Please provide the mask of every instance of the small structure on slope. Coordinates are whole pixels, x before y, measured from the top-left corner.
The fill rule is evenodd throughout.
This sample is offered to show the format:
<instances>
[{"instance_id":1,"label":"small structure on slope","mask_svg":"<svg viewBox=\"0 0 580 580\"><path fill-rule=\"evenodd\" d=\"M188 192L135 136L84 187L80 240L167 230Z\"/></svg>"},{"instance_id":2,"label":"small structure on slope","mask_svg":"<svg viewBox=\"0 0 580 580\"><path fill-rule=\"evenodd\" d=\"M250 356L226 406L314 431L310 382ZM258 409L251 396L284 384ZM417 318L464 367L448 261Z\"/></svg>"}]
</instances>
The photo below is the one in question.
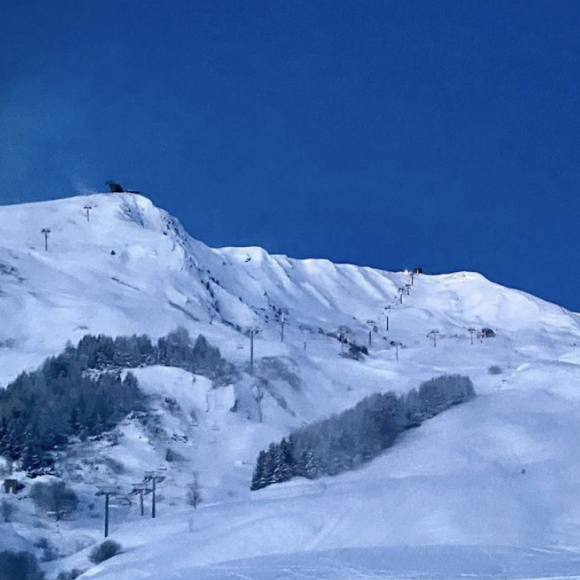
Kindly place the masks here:
<instances>
[{"instance_id":1,"label":"small structure on slope","mask_svg":"<svg viewBox=\"0 0 580 580\"><path fill-rule=\"evenodd\" d=\"M8 478L10 479L5 479L3 483L3 487L4 493L16 494L26 487L16 479Z\"/></svg>"},{"instance_id":2,"label":"small structure on slope","mask_svg":"<svg viewBox=\"0 0 580 580\"><path fill-rule=\"evenodd\" d=\"M141 192L134 190L125 190L119 183L109 180L105 182L108 187L109 187L109 191L112 193L127 193L138 194Z\"/></svg>"}]
</instances>

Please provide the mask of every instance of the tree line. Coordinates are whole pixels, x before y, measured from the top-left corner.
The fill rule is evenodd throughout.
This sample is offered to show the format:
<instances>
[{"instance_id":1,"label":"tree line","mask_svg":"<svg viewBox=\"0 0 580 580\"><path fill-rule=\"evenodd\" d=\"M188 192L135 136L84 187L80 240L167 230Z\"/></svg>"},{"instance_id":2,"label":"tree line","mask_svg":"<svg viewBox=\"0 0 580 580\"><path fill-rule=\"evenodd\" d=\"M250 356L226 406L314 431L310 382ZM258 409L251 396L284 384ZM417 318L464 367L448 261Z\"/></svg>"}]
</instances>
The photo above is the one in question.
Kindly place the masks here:
<instances>
[{"instance_id":1,"label":"tree line","mask_svg":"<svg viewBox=\"0 0 580 580\"><path fill-rule=\"evenodd\" d=\"M374 394L362 400L356 406L329 418L304 427L259 453L252 478L251 489L256 490L300 476L312 479L325 475L334 475L354 469L378 456L382 452L393 445L399 434L408 429L415 427L453 406L470 400L475 396L474 386L468 377L457 375L445 375L422 383L418 390L414 389L404 395L398 396L391 392Z\"/></svg>"},{"instance_id":2,"label":"tree line","mask_svg":"<svg viewBox=\"0 0 580 580\"><path fill-rule=\"evenodd\" d=\"M38 370L21 373L6 389L0 390L0 455L19 462L24 470L31 472L50 466L53 462L52 452L68 442L73 437L85 438L99 435L115 427L122 418L132 411L146 409L146 402L133 373L122 374L122 369L159 364L183 368L212 378L224 380L234 369L221 356L219 349L212 347L201 334L194 342L185 329L179 329L153 343L147 336L137 336L112 338L104 335L83 337L76 346L69 345L59 356L47 358Z\"/></svg>"},{"instance_id":3,"label":"tree line","mask_svg":"<svg viewBox=\"0 0 580 580\"><path fill-rule=\"evenodd\" d=\"M105 370L143 367L153 365L176 367L205 376L216 381L229 381L235 373L235 367L222 358L219 348L210 344L204 336L200 335L193 341L187 330L181 327L160 338L154 344L147 335L120 336L114 339L104 335L87 335L80 340L77 347L68 347L64 353L79 361L85 369Z\"/></svg>"},{"instance_id":4,"label":"tree line","mask_svg":"<svg viewBox=\"0 0 580 580\"><path fill-rule=\"evenodd\" d=\"M75 361L61 355L49 359L36 371L23 373L4 390L0 391L0 454L14 461L20 461L23 469L29 472L53 464L50 452L65 444L73 436L85 437L97 435L116 426L120 419L144 401L133 374L128 374L122 379L120 372L107 372L93 376L85 373Z\"/></svg>"}]
</instances>

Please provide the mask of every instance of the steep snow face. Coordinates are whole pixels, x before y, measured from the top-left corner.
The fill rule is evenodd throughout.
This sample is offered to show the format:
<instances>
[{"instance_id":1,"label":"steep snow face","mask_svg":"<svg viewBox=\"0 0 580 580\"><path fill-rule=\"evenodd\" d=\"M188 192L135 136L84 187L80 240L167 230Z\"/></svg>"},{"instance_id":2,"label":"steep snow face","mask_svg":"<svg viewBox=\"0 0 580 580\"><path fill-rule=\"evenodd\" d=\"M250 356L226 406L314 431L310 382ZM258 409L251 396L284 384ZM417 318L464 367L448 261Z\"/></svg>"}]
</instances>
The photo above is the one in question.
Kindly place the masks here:
<instances>
[{"instance_id":1,"label":"steep snow face","mask_svg":"<svg viewBox=\"0 0 580 580\"><path fill-rule=\"evenodd\" d=\"M445 334L462 333L470 326L519 331L546 329L573 334L580 328L578 316L526 294L493 284L476 274L462 273L440 276L419 276L409 295L404 291L401 304L399 291L412 281L409 275L347 265L336 265L326 260L296 260L283 256L273 256L259 248L226 248L214 250L188 236L178 222L143 196L128 194L103 194L0 208L0 315L3 321L0 333L0 381L5 383L24 367L37 364L43 356L57 352L69 340L75 341L87 332L117 334L148 332L156 337L179 325L194 326L216 321L232 326L261 325L267 340L276 337L275 309L287 309L288 331L297 333L301 324L315 331L334 332L341 324L349 327L360 342L365 340L368 319L384 325L385 306L389 308L390 324L398 339L406 344L435 328ZM48 248L45 252L43 229L49 229ZM227 342L235 342L234 333Z\"/></svg>"},{"instance_id":2,"label":"steep snow face","mask_svg":"<svg viewBox=\"0 0 580 580\"><path fill-rule=\"evenodd\" d=\"M41 357L59 351L67 340L75 340L88 332L116 334L139 332L163 333L179 324L209 318L210 299L202 284L201 263L209 268L215 259L214 253L203 245L187 237L178 223L143 197L124 195L96 195L52 202L5 207L0 210L0 264L2 297L0 311L3 321L0 339L5 348L0 349L1 378L4 382L24 367L37 364ZM50 228L47 252L42 231Z\"/></svg>"},{"instance_id":3,"label":"steep snow face","mask_svg":"<svg viewBox=\"0 0 580 580\"><path fill-rule=\"evenodd\" d=\"M101 536L100 505L90 510L97 484L119 484L126 490L152 468L165 472L157 521L143 520L134 506L117 505L111 521L113 533L129 552L90 571L96 578L179 577L197 566L273 554L360 547L363 559L371 546L440 546L441 562L455 551L448 546L471 545L461 556L485 559L489 546L571 546L580 544L580 463L574 458L580 445L580 320L578 315L529 295L494 284L477 274L464 272L435 276L394 273L318 260L301 260L271 255L259 248L210 248L188 236L178 221L140 195L103 194L0 209L0 385L88 333L162 335L182 325L194 336L203 332L239 370L239 379L223 387L179 369L153 367L136 370L141 387L155 404L155 429L127 419L117 430L115 442L75 444L62 458L62 470L82 498L76 520L55 525L42 519L47 532L68 559L57 561L51 571L89 567L86 548ZM315 481L294 481L252 493L248 489L256 452L301 425L352 406L366 395L387 390L403 392L442 372L470 375L479 397L404 435L395 447L360 471ZM0 546L30 547L39 536L38 514L23 500L18 523L0 526ZM339 329L361 345L371 340L370 355L360 362L340 356ZM194 470L199 474L205 502L194 512L183 500ZM255 341L255 372L248 372L249 341L243 330L251 325L262 329ZM492 328L498 336L481 340L467 329ZM276 566L275 558L255 562L259 574ZM298 556L282 560L311 567L312 556ZM246 572L252 563L233 565L230 578ZM213 574L215 568L203 568L194 574ZM44 229L49 227L48 250L44 247ZM260 408L257 403L257 388L264 389ZM552 571L544 558L537 569ZM283 343L281 317L285 319Z\"/></svg>"}]
</instances>

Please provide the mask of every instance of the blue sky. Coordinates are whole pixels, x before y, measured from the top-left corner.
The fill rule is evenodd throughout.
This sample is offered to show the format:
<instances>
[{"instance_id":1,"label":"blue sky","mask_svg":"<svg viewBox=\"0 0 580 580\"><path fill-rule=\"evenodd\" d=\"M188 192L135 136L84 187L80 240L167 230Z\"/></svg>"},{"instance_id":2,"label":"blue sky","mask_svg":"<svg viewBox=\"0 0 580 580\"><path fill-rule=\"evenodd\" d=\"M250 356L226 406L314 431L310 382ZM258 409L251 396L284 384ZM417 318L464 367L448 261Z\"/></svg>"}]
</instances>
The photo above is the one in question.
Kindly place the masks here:
<instances>
[{"instance_id":1,"label":"blue sky","mask_svg":"<svg viewBox=\"0 0 580 580\"><path fill-rule=\"evenodd\" d=\"M107 178L139 190L178 217L193 236L211 245L261 245L274 252L396 269L419 265L427 272L475 270L502 284L517 287L580 311L579 223L580 213L580 2L573 0L386 0L328 1L82 0L0 1L0 203L13 203L61 197L102 189Z\"/></svg>"}]
</instances>

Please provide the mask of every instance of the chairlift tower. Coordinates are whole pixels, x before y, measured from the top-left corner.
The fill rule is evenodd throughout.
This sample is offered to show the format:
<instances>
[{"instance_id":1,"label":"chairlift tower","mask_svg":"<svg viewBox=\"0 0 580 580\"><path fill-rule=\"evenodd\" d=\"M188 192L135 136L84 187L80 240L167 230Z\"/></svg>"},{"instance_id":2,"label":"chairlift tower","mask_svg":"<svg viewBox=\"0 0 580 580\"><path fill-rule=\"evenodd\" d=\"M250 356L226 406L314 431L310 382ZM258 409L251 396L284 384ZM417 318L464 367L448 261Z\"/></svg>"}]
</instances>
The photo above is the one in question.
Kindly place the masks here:
<instances>
[{"instance_id":1,"label":"chairlift tower","mask_svg":"<svg viewBox=\"0 0 580 580\"><path fill-rule=\"evenodd\" d=\"M474 345L474 341L473 339L474 335L477 331L475 328L471 327L467 329L470 335L470 344Z\"/></svg>"},{"instance_id":2,"label":"chairlift tower","mask_svg":"<svg viewBox=\"0 0 580 580\"><path fill-rule=\"evenodd\" d=\"M246 329L246 333L250 339L250 366L253 371L254 365L254 337L262 331L259 327L250 327Z\"/></svg>"},{"instance_id":3,"label":"chairlift tower","mask_svg":"<svg viewBox=\"0 0 580 580\"><path fill-rule=\"evenodd\" d=\"M281 335L280 334L281 342L284 342L285 336L284 331L285 333L285 326L287 322L288 318L288 311L285 309L283 309L280 315Z\"/></svg>"},{"instance_id":4,"label":"chairlift tower","mask_svg":"<svg viewBox=\"0 0 580 580\"><path fill-rule=\"evenodd\" d=\"M405 292L405 287L399 287L398 290L400 297L400 301L399 299L400 304L403 304L403 295Z\"/></svg>"},{"instance_id":5,"label":"chairlift tower","mask_svg":"<svg viewBox=\"0 0 580 580\"><path fill-rule=\"evenodd\" d=\"M384 319L385 323L385 331L388 332L389 330L389 325L390 321L389 316L390 316L391 306L387 305L388 306L384 306L382 311L379 316L380 319Z\"/></svg>"},{"instance_id":6,"label":"chairlift tower","mask_svg":"<svg viewBox=\"0 0 580 580\"><path fill-rule=\"evenodd\" d=\"M51 232L51 229L49 228L43 228L41 231L41 232L44 236L45 240L45 251L48 251L48 239Z\"/></svg>"},{"instance_id":7,"label":"chairlift tower","mask_svg":"<svg viewBox=\"0 0 580 580\"><path fill-rule=\"evenodd\" d=\"M368 334L368 346L371 347L372 345L372 335L373 329L376 329L376 324L374 320L370 319L366 321L366 323L369 327Z\"/></svg>"},{"instance_id":8,"label":"chairlift tower","mask_svg":"<svg viewBox=\"0 0 580 580\"><path fill-rule=\"evenodd\" d=\"M144 482L146 483L151 482L152 504L151 518L156 518L156 487L157 483L160 483L165 480L165 476L157 471L149 471L145 473Z\"/></svg>"},{"instance_id":9,"label":"chairlift tower","mask_svg":"<svg viewBox=\"0 0 580 580\"><path fill-rule=\"evenodd\" d=\"M98 486L99 491L94 495L99 496L105 496L105 510L104 533L104 537L107 538L109 534L109 519L110 497L119 495L121 489L117 486Z\"/></svg>"},{"instance_id":10,"label":"chairlift tower","mask_svg":"<svg viewBox=\"0 0 580 580\"><path fill-rule=\"evenodd\" d=\"M396 359L398 362L399 358L399 349L402 345L403 347L403 343L399 341L392 341L391 343L394 347L395 345L395 351Z\"/></svg>"},{"instance_id":11,"label":"chairlift tower","mask_svg":"<svg viewBox=\"0 0 580 580\"><path fill-rule=\"evenodd\" d=\"M139 483L133 483L132 488L131 495L139 495L140 512L140 516L144 516L144 495L152 492L152 489L148 486L146 482Z\"/></svg>"},{"instance_id":12,"label":"chairlift tower","mask_svg":"<svg viewBox=\"0 0 580 580\"><path fill-rule=\"evenodd\" d=\"M436 329L434 329L429 332L427 336L433 340L433 346L436 347L437 345L437 338L440 334L440 331Z\"/></svg>"}]
</instances>

